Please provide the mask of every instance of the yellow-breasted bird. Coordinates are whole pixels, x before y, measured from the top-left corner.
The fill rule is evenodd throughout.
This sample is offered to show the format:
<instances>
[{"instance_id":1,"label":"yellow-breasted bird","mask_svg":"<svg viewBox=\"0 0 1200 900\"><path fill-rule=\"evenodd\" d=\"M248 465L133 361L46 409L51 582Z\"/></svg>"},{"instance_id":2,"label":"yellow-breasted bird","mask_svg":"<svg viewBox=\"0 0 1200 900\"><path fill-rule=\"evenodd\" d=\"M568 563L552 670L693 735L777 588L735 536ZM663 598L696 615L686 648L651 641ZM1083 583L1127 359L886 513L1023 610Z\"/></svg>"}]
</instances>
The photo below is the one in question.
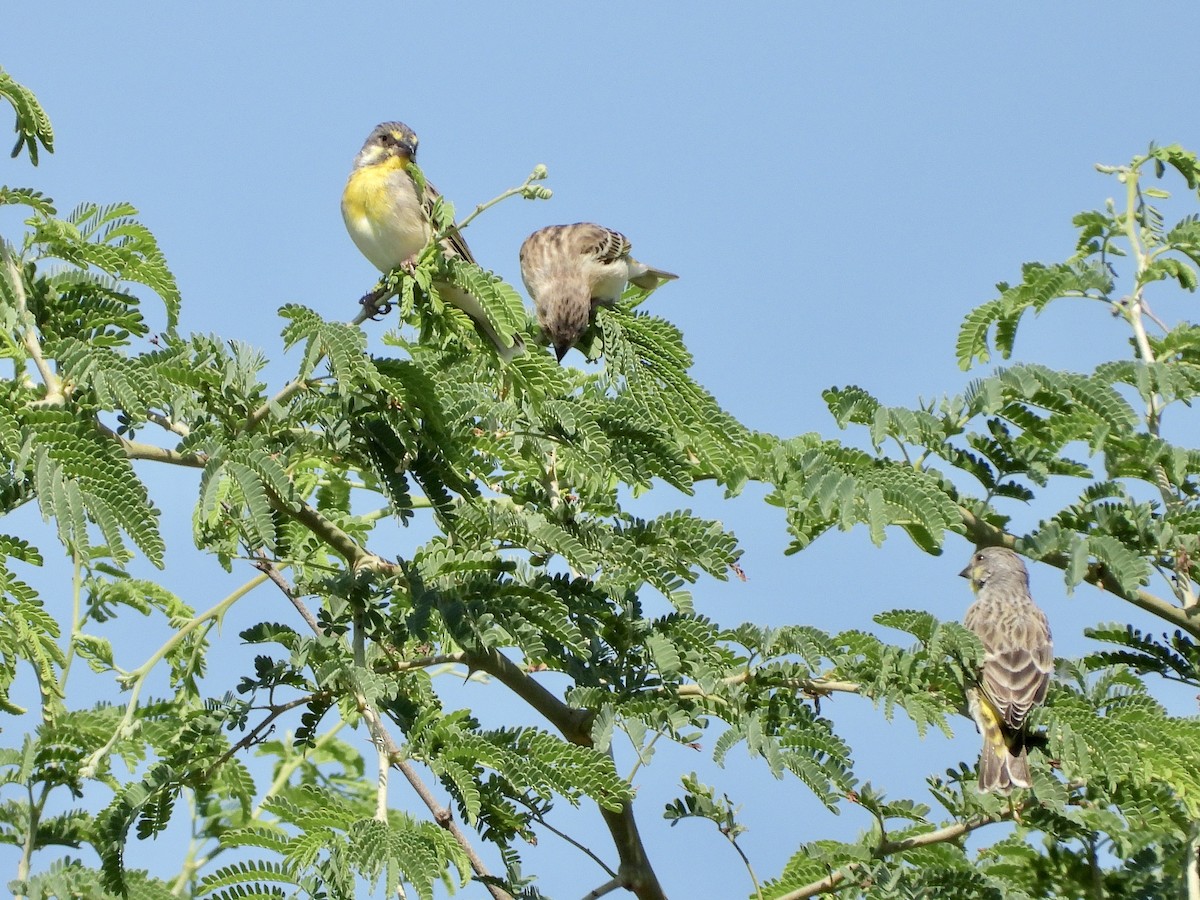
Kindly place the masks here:
<instances>
[{"instance_id":1,"label":"yellow-breasted bird","mask_svg":"<svg viewBox=\"0 0 1200 900\"><path fill-rule=\"evenodd\" d=\"M980 638L985 654L977 686L968 690L968 707L983 739L979 768L979 790L1008 794L1016 787L1027 788L1032 785L1026 749L1025 721L1031 709L1045 699L1053 664L1053 643L1046 616L1034 603L1029 592L1028 573L1019 555L999 546L978 549L960 575L969 579L976 598L966 613L964 624Z\"/></svg>"},{"instance_id":2,"label":"yellow-breasted bird","mask_svg":"<svg viewBox=\"0 0 1200 900\"><path fill-rule=\"evenodd\" d=\"M678 278L674 274L646 266L630 256L631 244L623 234L590 222L543 227L529 236L520 248L520 262L523 281L535 305L539 323L553 345L560 361L588 327L593 309L597 304L614 305L629 282L650 291L662 282Z\"/></svg>"},{"instance_id":3,"label":"yellow-breasted bird","mask_svg":"<svg viewBox=\"0 0 1200 900\"><path fill-rule=\"evenodd\" d=\"M384 274L399 266L411 266L429 242L433 232L430 212L439 194L430 183L421 192L406 167L416 158L418 137L404 122L384 122L373 129L357 155L342 195L341 207L345 224L354 243L367 259ZM511 346L497 333L478 299L457 286L439 281L434 283L439 295L471 318L477 330L505 361L524 351L523 341L515 335ZM453 229L441 244L445 253L473 263L474 258L460 233Z\"/></svg>"}]
</instances>

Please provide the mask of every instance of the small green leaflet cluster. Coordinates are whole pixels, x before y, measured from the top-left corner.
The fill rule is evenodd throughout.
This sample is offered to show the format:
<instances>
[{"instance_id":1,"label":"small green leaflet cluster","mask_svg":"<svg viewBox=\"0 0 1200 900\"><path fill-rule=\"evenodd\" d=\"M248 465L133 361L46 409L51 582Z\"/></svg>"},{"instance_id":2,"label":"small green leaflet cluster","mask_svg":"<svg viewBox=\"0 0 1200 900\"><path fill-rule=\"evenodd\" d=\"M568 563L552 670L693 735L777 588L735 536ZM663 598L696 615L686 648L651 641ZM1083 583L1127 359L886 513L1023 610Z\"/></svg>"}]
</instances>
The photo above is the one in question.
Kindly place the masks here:
<instances>
[{"instance_id":1,"label":"small green leaflet cluster","mask_svg":"<svg viewBox=\"0 0 1200 900\"><path fill-rule=\"evenodd\" d=\"M54 135L49 119L32 92L18 83L0 67L0 96L7 100L12 106L16 115L15 128L17 135L17 141L11 153L12 158L17 158L23 150L27 152L33 165L37 166L39 157L39 145L48 152L53 152Z\"/></svg>"},{"instance_id":2,"label":"small green leaflet cluster","mask_svg":"<svg viewBox=\"0 0 1200 900\"><path fill-rule=\"evenodd\" d=\"M423 900L433 900L435 884L451 889L465 885L470 868L461 850L440 826L391 810L384 821L373 816L371 793L346 782L335 791L315 784L303 784L268 799L263 809L274 818L272 822L236 828L223 835L223 844L230 848L250 848L280 861L238 862L218 869L201 880L193 897L223 900L252 896L358 897L355 874L384 896L397 896L405 885Z\"/></svg>"}]
</instances>

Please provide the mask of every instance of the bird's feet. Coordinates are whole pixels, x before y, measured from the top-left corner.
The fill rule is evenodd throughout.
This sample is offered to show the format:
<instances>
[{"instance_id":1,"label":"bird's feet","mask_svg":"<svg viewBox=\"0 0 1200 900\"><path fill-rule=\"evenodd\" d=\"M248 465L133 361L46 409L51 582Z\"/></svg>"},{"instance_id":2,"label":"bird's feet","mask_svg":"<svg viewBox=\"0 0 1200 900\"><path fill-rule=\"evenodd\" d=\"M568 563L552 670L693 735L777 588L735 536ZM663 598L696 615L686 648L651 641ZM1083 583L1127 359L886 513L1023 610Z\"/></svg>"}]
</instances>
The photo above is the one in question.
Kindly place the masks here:
<instances>
[{"instance_id":1,"label":"bird's feet","mask_svg":"<svg viewBox=\"0 0 1200 900\"><path fill-rule=\"evenodd\" d=\"M378 321L391 312L393 305L386 299L389 293L386 287L380 286L365 294L359 301L364 308L369 311L368 318L374 321Z\"/></svg>"}]
</instances>

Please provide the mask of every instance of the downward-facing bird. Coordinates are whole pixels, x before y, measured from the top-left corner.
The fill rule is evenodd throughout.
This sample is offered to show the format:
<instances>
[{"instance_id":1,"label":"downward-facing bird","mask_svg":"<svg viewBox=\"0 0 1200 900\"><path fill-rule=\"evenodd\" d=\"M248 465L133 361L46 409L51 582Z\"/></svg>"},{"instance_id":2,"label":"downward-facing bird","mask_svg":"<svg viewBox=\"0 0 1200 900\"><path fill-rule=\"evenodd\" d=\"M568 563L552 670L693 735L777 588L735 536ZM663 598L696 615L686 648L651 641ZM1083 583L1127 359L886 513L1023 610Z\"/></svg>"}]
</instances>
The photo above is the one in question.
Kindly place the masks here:
<instances>
[{"instance_id":1,"label":"downward-facing bird","mask_svg":"<svg viewBox=\"0 0 1200 900\"><path fill-rule=\"evenodd\" d=\"M999 546L978 549L960 575L969 579L976 598L965 615L965 625L979 637L985 652L977 686L968 690L968 706L983 739L979 768L979 790L1007 794L1015 788L1029 788L1032 784L1026 748L1025 721L1031 709L1044 700L1053 666L1053 643L1046 616L1034 603L1029 592L1028 573L1019 555Z\"/></svg>"},{"instance_id":2,"label":"downward-facing bird","mask_svg":"<svg viewBox=\"0 0 1200 900\"><path fill-rule=\"evenodd\" d=\"M678 278L674 274L646 266L630 256L631 244L622 234L595 223L548 226L531 234L521 246L520 257L522 278L535 305L539 323L553 345L559 360L576 344L589 324L593 309L597 304L614 305L629 282L650 291L664 281Z\"/></svg>"},{"instance_id":3,"label":"downward-facing bird","mask_svg":"<svg viewBox=\"0 0 1200 900\"><path fill-rule=\"evenodd\" d=\"M401 265L412 265L430 240L433 230L430 212L439 194L430 183L421 192L406 167L415 160L418 142L416 134L402 122L384 122L371 132L357 155L343 193L341 205L344 221L354 243L367 259L384 274ZM524 351L524 344L516 335L511 346L497 333L478 299L455 285L438 281L434 285L440 296L470 317L479 333L495 347L497 353L506 361ZM460 233L452 231L442 243L444 253L471 262L475 260Z\"/></svg>"}]
</instances>

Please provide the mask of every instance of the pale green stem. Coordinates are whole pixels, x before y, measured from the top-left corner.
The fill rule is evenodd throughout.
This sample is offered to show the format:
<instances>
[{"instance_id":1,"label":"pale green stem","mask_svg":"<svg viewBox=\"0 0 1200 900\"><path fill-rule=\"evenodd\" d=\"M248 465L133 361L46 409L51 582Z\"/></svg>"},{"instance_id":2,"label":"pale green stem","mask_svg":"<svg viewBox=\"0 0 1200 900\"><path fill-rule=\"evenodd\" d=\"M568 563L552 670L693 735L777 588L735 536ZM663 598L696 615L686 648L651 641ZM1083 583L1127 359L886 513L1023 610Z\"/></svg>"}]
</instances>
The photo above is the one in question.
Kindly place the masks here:
<instances>
[{"instance_id":1,"label":"pale green stem","mask_svg":"<svg viewBox=\"0 0 1200 900\"><path fill-rule=\"evenodd\" d=\"M1137 228L1135 212L1138 196L1138 182L1141 174L1136 168L1124 172L1126 189L1126 210L1121 221L1135 261L1135 278L1137 286L1124 315L1133 330L1139 355L1145 363L1154 363L1156 359L1147 334L1144 317L1147 313L1141 279L1150 262L1150 256L1144 246ZM1160 465L1155 467L1156 481L1164 503L1169 508L1177 508L1181 501L1175 488L1171 485L1164 469ZM1190 609L1196 605L1197 598L1186 572L1181 572L1172 587L1185 609ZM1147 399L1146 422L1149 433L1156 436L1161 432L1162 406L1158 397L1152 393Z\"/></svg>"},{"instance_id":2,"label":"pale green stem","mask_svg":"<svg viewBox=\"0 0 1200 900\"><path fill-rule=\"evenodd\" d=\"M29 807L29 819L22 850L22 854L17 867L17 879L23 881L29 877L33 847L40 818L41 804L34 801L32 781L26 783ZM25 894L14 894L15 897L24 898Z\"/></svg>"},{"instance_id":3,"label":"pale green stem","mask_svg":"<svg viewBox=\"0 0 1200 900\"><path fill-rule=\"evenodd\" d=\"M46 389L46 395L42 402L47 403L60 403L64 398L61 381L46 360L36 333L36 323L29 311L21 268L17 263L7 242L0 238L0 253L12 285L15 299L17 316L25 348L36 367Z\"/></svg>"},{"instance_id":4,"label":"pale green stem","mask_svg":"<svg viewBox=\"0 0 1200 900\"><path fill-rule=\"evenodd\" d=\"M37 834L43 809L50 792L50 785L43 783L40 799L34 799L34 783L30 780L26 785L28 800L28 824L17 869L17 878L22 881L28 878ZM75 640L80 625L81 587L81 561L77 550L73 550L73 605L71 625L66 652L58 686L61 693L65 694L66 680L74 654ZM47 713L43 704L43 717ZM25 895L13 895L21 898Z\"/></svg>"},{"instance_id":5,"label":"pale green stem","mask_svg":"<svg viewBox=\"0 0 1200 900\"><path fill-rule=\"evenodd\" d=\"M315 756L317 751L332 740L346 724L345 720L340 720L328 731L315 741L313 749L306 754L297 754L292 758L281 763L278 772L259 803L251 813L251 819L258 819L267 800L281 791L288 783L292 775L306 760L310 756Z\"/></svg>"},{"instance_id":6,"label":"pale green stem","mask_svg":"<svg viewBox=\"0 0 1200 900\"><path fill-rule=\"evenodd\" d=\"M557 474L557 447L553 444L549 450L545 475L545 485L549 501L551 511L557 510L561 503L560 487Z\"/></svg>"},{"instance_id":7,"label":"pale green stem","mask_svg":"<svg viewBox=\"0 0 1200 900\"><path fill-rule=\"evenodd\" d=\"M733 847L740 857L753 883L755 894L758 900L763 900L763 895L759 881L747 855L740 846L732 834L726 833L725 835Z\"/></svg>"},{"instance_id":8,"label":"pale green stem","mask_svg":"<svg viewBox=\"0 0 1200 900\"><path fill-rule=\"evenodd\" d=\"M390 757L381 744L377 744L376 747L378 771L377 776L376 807L374 819L385 824L388 820L388 782L390 767Z\"/></svg>"},{"instance_id":9,"label":"pale green stem","mask_svg":"<svg viewBox=\"0 0 1200 900\"><path fill-rule=\"evenodd\" d=\"M294 395L305 388L310 380L306 378L297 378L287 384L272 398L250 414L242 427L245 432L253 432L270 413L272 406L284 403ZM320 362L319 358L314 366Z\"/></svg>"},{"instance_id":10,"label":"pale green stem","mask_svg":"<svg viewBox=\"0 0 1200 900\"><path fill-rule=\"evenodd\" d=\"M190 435L190 429L185 423L172 421L168 416L153 412L147 413L147 420L156 424L165 430L169 431L185 438Z\"/></svg>"},{"instance_id":11,"label":"pale green stem","mask_svg":"<svg viewBox=\"0 0 1200 900\"><path fill-rule=\"evenodd\" d=\"M545 179L545 168L538 166L526 179L520 186L509 189L485 203L478 205L473 212L453 227L461 231L477 217L488 209L513 196L525 194L533 183Z\"/></svg>"},{"instance_id":12,"label":"pale green stem","mask_svg":"<svg viewBox=\"0 0 1200 900\"><path fill-rule=\"evenodd\" d=\"M956 841L981 827L1014 818L1012 810L1007 813L978 817L954 823L939 829L899 840L882 840L871 853L872 859L882 859L894 854L949 841ZM775 900L800 900L835 891L854 873L863 867L864 863L850 863L838 869L821 879L804 886L776 896Z\"/></svg>"},{"instance_id":13,"label":"pale green stem","mask_svg":"<svg viewBox=\"0 0 1200 900\"><path fill-rule=\"evenodd\" d=\"M1139 234L1136 221L1137 191L1139 173L1132 169L1125 172L1126 196L1126 209L1122 218L1122 224L1135 260L1135 278L1137 285L1131 302L1125 311L1127 320L1133 329L1140 356L1144 362L1153 363L1155 359L1143 321L1143 293L1140 280L1148 264L1147 255ZM1151 398L1151 418L1153 423L1157 415L1156 402Z\"/></svg>"},{"instance_id":14,"label":"pale green stem","mask_svg":"<svg viewBox=\"0 0 1200 900\"><path fill-rule=\"evenodd\" d=\"M1186 871L1187 900L1200 900L1200 834L1193 825L1193 834L1188 846L1188 859Z\"/></svg>"},{"instance_id":15,"label":"pale green stem","mask_svg":"<svg viewBox=\"0 0 1200 900\"><path fill-rule=\"evenodd\" d=\"M265 573L251 579L207 611L195 617L185 624L140 667L130 672L126 677L132 683L130 696L124 715L108 742L89 756L80 767L80 776L84 778L93 777L100 763L108 756L119 741L127 736L134 720L141 691L147 677L157 664L193 632L209 621L218 621L230 607L249 592L269 579Z\"/></svg>"},{"instance_id":16,"label":"pale green stem","mask_svg":"<svg viewBox=\"0 0 1200 900\"><path fill-rule=\"evenodd\" d=\"M64 696L67 679L75 654L77 636L83 624L81 615L82 571L82 564L78 551L73 550L73 567L72 586L73 602L71 624L60 679L60 689Z\"/></svg>"},{"instance_id":17,"label":"pale green stem","mask_svg":"<svg viewBox=\"0 0 1200 900\"><path fill-rule=\"evenodd\" d=\"M193 834L189 842L188 849L179 874L170 890L172 895L179 896L190 881L201 864L196 860L203 843L197 839L193 829ZM187 793L187 799L194 823L195 817L195 804L193 794Z\"/></svg>"},{"instance_id":18,"label":"pale green stem","mask_svg":"<svg viewBox=\"0 0 1200 900\"><path fill-rule=\"evenodd\" d=\"M662 737L663 732L657 732L644 749L640 748L635 748L637 755L637 761L630 771L625 780L632 785L634 779L637 773L640 769L648 760L648 754L653 748L656 742Z\"/></svg>"}]
</instances>

